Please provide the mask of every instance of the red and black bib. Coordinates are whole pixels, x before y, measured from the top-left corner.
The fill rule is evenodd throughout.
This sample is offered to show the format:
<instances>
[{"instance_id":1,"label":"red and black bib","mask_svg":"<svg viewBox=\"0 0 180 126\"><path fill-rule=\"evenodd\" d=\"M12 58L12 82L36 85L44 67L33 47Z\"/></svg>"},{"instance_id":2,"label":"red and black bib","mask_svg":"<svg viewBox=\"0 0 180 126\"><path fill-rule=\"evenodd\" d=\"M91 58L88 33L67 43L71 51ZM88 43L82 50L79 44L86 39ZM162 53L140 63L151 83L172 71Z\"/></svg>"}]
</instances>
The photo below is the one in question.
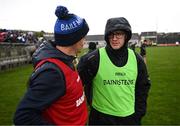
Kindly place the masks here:
<instances>
[{"instance_id":1,"label":"red and black bib","mask_svg":"<svg viewBox=\"0 0 180 126\"><path fill-rule=\"evenodd\" d=\"M72 70L72 69L61 61L57 59L52 58L48 58L48 59L43 60L37 65L35 69L36 69L40 66L46 62L50 62L56 64L62 71L64 75L65 79L66 88L65 95L62 97L61 97L45 110L43 113L44 118L48 120L50 122L59 125L85 125L88 117L88 114L85 95L83 89L82 82L77 72L77 71Z\"/></svg>"}]
</instances>

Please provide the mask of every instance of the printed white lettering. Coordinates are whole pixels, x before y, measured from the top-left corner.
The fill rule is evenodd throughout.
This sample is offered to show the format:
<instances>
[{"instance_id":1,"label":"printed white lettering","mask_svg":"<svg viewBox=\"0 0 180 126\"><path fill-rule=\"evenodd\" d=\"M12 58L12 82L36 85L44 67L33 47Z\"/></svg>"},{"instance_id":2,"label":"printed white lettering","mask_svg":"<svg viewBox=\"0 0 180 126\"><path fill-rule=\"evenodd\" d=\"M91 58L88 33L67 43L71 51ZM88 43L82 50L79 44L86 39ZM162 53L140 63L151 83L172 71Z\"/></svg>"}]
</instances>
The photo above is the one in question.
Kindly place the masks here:
<instances>
[{"instance_id":1,"label":"printed white lettering","mask_svg":"<svg viewBox=\"0 0 180 126\"><path fill-rule=\"evenodd\" d=\"M69 26L68 25L67 23L65 26L65 30L70 30Z\"/></svg>"},{"instance_id":2,"label":"printed white lettering","mask_svg":"<svg viewBox=\"0 0 180 126\"><path fill-rule=\"evenodd\" d=\"M78 25L81 25L82 21L83 20L78 19L72 22L73 23L65 24L61 24L61 31L64 31L71 30L78 27Z\"/></svg>"},{"instance_id":3,"label":"printed white lettering","mask_svg":"<svg viewBox=\"0 0 180 126\"><path fill-rule=\"evenodd\" d=\"M84 101L85 96L84 91L82 95L77 101L76 99L76 107L80 106Z\"/></svg>"},{"instance_id":4,"label":"printed white lettering","mask_svg":"<svg viewBox=\"0 0 180 126\"><path fill-rule=\"evenodd\" d=\"M78 74L77 82L81 81L80 80L80 78Z\"/></svg>"},{"instance_id":5,"label":"printed white lettering","mask_svg":"<svg viewBox=\"0 0 180 126\"><path fill-rule=\"evenodd\" d=\"M73 24L69 24L70 29L73 29L74 28Z\"/></svg>"},{"instance_id":6,"label":"printed white lettering","mask_svg":"<svg viewBox=\"0 0 180 126\"><path fill-rule=\"evenodd\" d=\"M64 31L65 29L65 28L64 24L61 24L61 31Z\"/></svg>"},{"instance_id":7,"label":"printed white lettering","mask_svg":"<svg viewBox=\"0 0 180 126\"><path fill-rule=\"evenodd\" d=\"M75 21L71 22L73 23L74 27L77 27L77 25Z\"/></svg>"},{"instance_id":8,"label":"printed white lettering","mask_svg":"<svg viewBox=\"0 0 180 126\"><path fill-rule=\"evenodd\" d=\"M80 25L82 21L77 19L76 21L78 25Z\"/></svg>"}]
</instances>

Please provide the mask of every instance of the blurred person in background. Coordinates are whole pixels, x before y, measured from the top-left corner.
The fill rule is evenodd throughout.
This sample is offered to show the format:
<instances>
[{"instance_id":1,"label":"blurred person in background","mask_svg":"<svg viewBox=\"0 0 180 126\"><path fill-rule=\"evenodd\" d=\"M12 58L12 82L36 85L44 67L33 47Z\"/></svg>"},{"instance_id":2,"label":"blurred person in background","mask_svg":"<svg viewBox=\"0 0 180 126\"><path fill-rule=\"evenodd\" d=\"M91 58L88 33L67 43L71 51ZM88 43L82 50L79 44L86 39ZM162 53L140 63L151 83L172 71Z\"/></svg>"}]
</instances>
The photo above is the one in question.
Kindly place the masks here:
<instances>
[{"instance_id":1,"label":"blurred person in background","mask_svg":"<svg viewBox=\"0 0 180 126\"><path fill-rule=\"evenodd\" d=\"M147 40L144 40L141 45L140 50L140 54L143 58L144 62L147 63L146 58L146 52Z\"/></svg>"},{"instance_id":2,"label":"blurred person in background","mask_svg":"<svg viewBox=\"0 0 180 126\"><path fill-rule=\"evenodd\" d=\"M88 50L89 48L88 53L89 53L95 50L96 50L97 47L95 46L97 46L95 42L89 42Z\"/></svg>"}]
</instances>

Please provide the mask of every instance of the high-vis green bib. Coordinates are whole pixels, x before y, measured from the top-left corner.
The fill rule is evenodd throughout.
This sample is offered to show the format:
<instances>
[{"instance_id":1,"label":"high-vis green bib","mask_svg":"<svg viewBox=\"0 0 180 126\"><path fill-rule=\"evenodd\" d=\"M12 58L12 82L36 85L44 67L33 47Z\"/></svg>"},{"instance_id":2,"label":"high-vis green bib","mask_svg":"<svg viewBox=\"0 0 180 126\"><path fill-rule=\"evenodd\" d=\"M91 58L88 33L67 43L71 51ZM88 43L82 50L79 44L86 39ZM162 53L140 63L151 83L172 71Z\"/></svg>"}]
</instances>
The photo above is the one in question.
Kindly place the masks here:
<instances>
[{"instance_id":1,"label":"high-vis green bib","mask_svg":"<svg viewBox=\"0 0 180 126\"><path fill-rule=\"evenodd\" d=\"M137 62L136 57L134 53L131 49L128 49L128 60L124 67L118 67L113 64L109 58L106 52L105 48L101 48L102 49L99 49L100 53L100 57L99 68L95 78L94 77L93 84L93 97L92 106L97 110L103 113L107 114L121 117L125 117L130 115L134 113L135 101L135 86L137 75Z\"/></svg>"}]
</instances>

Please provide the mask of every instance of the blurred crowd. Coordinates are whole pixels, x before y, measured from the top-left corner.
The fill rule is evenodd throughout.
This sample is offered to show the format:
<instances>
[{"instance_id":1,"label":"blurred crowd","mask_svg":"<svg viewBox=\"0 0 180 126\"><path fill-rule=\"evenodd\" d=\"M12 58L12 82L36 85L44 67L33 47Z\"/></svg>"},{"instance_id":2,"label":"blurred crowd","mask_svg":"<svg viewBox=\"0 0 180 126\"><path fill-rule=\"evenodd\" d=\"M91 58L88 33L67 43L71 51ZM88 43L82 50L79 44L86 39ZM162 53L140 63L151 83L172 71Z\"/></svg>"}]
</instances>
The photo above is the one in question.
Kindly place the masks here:
<instances>
[{"instance_id":1,"label":"blurred crowd","mask_svg":"<svg viewBox=\"0 0 180 126\"><path fill-rule=\"evenodd\" d=\"M32 44L36 44L40 42L41 41L43 41L43 37L40 37L35 34L35 32L29 31L24 31L12 30L0 29L0 42L16 43L23 43Z\"/></svg>"}]
</instances>

